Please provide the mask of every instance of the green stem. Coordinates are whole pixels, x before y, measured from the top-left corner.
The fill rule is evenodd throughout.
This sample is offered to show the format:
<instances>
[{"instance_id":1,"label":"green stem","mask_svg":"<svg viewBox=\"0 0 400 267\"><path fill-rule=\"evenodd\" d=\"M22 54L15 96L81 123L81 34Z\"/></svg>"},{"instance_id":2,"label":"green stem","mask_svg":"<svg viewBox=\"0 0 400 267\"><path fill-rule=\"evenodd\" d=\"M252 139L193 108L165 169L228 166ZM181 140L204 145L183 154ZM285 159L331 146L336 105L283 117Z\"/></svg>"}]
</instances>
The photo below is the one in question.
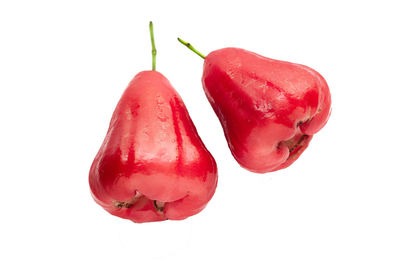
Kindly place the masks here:
<instances>
[{"instance_id":1,"label":"green stem","mask_svg":"<svg viewBox=\"0 0 400 267\"><path fill-rule=\"evenodd\" d=\"M180 42L187 47L192 51L198 55L202 58L205 59L205 56L193 47L190 43L186 42L179 38L178 39L179 43Z\"/></svg>"},{"instance_id":2,"label":"green stem","mask_svg":"<svg viewBox=\"0 0 400 267\"><path fill-rule=\"evenodd\" d=\"M150 31L151 40L152 50L152 70L155 71L156 69L156 57L157 51L155 47L154 35L153 30L153 24L151 20L149 25Z\"/></svg>"}]
</instances>

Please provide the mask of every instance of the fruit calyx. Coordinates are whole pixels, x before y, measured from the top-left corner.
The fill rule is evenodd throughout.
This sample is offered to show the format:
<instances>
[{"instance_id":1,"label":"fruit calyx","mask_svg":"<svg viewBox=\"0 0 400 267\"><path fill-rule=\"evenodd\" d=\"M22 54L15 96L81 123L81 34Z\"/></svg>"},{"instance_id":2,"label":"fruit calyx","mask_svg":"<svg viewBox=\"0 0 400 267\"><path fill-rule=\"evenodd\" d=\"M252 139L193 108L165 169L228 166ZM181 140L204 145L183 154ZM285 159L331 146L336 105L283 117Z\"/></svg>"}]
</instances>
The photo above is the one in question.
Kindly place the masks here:
<instances>
[{"instance_id":1,"label":"fruit calyx","mask_svg":"<svg viewBox=\"0 0 400 267\"><path fill-rule=\"evenodd\" d=\"M163 214L164 210L165 202L161 202L161 201L154 200L153 202L157 212L160 214Z\"/></svg>"},{"instance_id":2,"label":"fruit calyx","mask_svg":"<svg viewBox=\"0 0 400 267\"><path fill-rule=\"evenodd\" d=\"M288 147L289 151L289 157L290 157L296 154L304 143L306 142L309 136L304 134L302 135L298 135L288 140L283 141L284 144Z\"/></svg>"},{"instance_id":3,"label":"fruit calyx","mask_svg":"<svg viewBox=\"0 0 400 267\"><path fill-rule=\"evenodd\" d=\"M133 207L140 199L144 198L148 199L150 199L141 193L137 191L136 190L135 196L128 201L115 201L117 200L112 201L114 208L119 209L124 208L128 209ZM153 200L154 206L158 214L159 213L161 216L164 212L164 207L166 203L167 202L162 202L157 200Z\"/></svg>"}]
</instances>

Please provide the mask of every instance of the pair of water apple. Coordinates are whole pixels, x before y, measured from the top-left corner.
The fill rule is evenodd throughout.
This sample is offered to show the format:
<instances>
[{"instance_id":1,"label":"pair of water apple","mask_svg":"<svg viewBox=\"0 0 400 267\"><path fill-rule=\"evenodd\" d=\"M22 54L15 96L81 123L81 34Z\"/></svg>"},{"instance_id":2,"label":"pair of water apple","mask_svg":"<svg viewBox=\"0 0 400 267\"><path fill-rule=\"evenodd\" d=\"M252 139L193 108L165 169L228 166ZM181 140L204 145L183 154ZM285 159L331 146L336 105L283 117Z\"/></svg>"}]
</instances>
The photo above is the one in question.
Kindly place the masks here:
<instances>
[{"instance_id":1,"label":"pair of water apple","mask_svg":"<svg viewBox=\"0 0 400 267\"><path fill-rule=\"evenodd\" d=\"M113 114L106 137L90 168L89 181L92 194L96 202L111 214L137 222L159 221L168 219L181 220L200 212L212 197L217 185L217 167L216 162L201 140L182 100L166 78L159 72L155 71L155 50L152 22L150 25L153 60L153 70L141 72L134 77L123 94ZM221 123L230 149L234 157L241 166L253 172L262 173L274 171L287 167L293 163L307 147L313 135L325 125L330 114L331 99L327 83L319 73L306 66L267 58L239 48L222 48L204 56L189 44L179 39L184 44L205 59L202 80L203 88L210 103Z\"/></svg>"}]
</instances>

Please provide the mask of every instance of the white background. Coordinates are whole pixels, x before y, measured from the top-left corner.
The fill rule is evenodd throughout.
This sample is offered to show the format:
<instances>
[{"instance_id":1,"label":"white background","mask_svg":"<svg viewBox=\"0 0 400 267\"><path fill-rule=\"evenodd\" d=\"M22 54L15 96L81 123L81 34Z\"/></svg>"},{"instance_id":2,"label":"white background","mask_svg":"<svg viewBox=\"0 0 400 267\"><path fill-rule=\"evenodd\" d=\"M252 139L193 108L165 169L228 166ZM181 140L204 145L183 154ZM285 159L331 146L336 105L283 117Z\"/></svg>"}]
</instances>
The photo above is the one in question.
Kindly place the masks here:
<instances>
[{"instance_id":1,"label":"white background","mask_svg":"<svg viewBox=\"0 0 400 267\"><path fill-rule=\"evenodd\" d=\"M319 266L400 266L400 219L399 130L400 68L399 9L394 1L154 1L0 1L0 201L1 205L0 236L0 266ZM87 179L90 165L105 135L112 112L125 87L137 72L151 68L150 40L147 23L154 21L156 45L158 50L157 69L167 77L181 95L202 139L217 161L219 169L219 183L215 196L203 212L184 221L138 224L109 215L91 199ZM251 173L239 167L230 154L220 125L204 95L201 85L202 60L176 41L179 35L204 53L228 46L242 47L268 57L305 64L319 71L330 84L333 102L332 116L324 129L315 136L308 149L293 166L287 169L262 175Z\"/></svg>"}]
</instances>

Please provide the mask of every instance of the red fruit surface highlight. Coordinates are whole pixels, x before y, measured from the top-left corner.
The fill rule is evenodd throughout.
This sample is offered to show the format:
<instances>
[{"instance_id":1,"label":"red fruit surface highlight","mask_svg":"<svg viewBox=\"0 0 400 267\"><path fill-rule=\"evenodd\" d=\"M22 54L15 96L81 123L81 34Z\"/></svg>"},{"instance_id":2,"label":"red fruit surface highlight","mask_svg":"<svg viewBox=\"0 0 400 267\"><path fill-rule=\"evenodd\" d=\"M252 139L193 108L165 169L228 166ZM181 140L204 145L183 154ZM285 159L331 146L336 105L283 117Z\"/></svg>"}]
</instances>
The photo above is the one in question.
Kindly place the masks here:
<instances>
[{"instance_id":1,"label":"red fruit surface highlight","mask_svg":"<svg viewBox=\"0 0 400 267\"><path fill-rule=\"evenodd\" d=\"M111 214L137 222L159 221L168 219L175 220L181 220L200 212L212 197L217 185L217 167L215 161L202 142L182 100L166 78L160 73L156 71L143 71L136 75L123 94L113 114L106 137L91 166L89 177L90 190L95 201Z\"/></svg>"}]
</instances>

